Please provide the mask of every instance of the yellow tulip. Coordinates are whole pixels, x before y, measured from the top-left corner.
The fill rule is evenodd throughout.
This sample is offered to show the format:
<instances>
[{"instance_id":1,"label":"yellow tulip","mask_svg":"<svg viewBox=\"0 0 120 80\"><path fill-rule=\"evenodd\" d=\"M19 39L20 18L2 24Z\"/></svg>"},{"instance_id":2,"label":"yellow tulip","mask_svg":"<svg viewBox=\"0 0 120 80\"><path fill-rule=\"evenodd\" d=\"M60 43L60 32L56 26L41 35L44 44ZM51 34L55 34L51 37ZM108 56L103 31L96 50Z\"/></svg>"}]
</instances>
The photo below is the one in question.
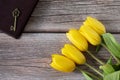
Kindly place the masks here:
<instances>
[{"instance_id":1,"label":"yellow tulip","mask_svg":"<svg viewBox=\"0 0 120 80\"><path fill-rule=\"evenodd\" d=\"M66 33L67 37L76 47L82 51L86 51L88 48L88 44L86 39L81 35L77 29L70 29L68 33Z\"/></svg>"},{"instance_id":2,"label":"yellow tulip","mask_svg":"<svg viewBox=\"0 0 120 80\"><path fill-rule=\"evenodd\" d=\"M62 49L62 54L67 57L74 61L75 63L80 64L84 64L86 62L86 58L85 57L77 48L70 44L65 44L63 48Z\"/></svg>"},{"instance_id":3,"label":"yellow tulip","mask_svg":"<svg viewBox=\"0 0 120 80\"><path fill-rule=\"evenodd\" d=\"M88 42L92 44L93 45L99 45L101 42L101 38L98 33L97 33L92 29L86 25L82 25L80 28L79 32L88 40Z\"/></svg>"},{"instance_id":4,"label":"yellow tulip","mask_svg":"<svg viewBox=\"0 0 120 80\"><path fill-rule=\"evenodd\" d=\"M53 54L52 57L52 61L50 65L51 67L59 71L64 72L72 72L75 68L76 66L74 62L68 58L67 58L64 56L57 54Z\"/></svg>"},{"instance_id":5,"label":"yellow tulip","mask_svg":"<svg viewBox=\"0 0 120 80\"><path fill-rule=\"evenodd\" d=\"M89 16L88 16L85 22L84 21L84 25L87 25L97 32L100 36L101 35L105 33L106 33L106 31L105 27L101 22L96 19Z\"/></svg>"}]
</instances>

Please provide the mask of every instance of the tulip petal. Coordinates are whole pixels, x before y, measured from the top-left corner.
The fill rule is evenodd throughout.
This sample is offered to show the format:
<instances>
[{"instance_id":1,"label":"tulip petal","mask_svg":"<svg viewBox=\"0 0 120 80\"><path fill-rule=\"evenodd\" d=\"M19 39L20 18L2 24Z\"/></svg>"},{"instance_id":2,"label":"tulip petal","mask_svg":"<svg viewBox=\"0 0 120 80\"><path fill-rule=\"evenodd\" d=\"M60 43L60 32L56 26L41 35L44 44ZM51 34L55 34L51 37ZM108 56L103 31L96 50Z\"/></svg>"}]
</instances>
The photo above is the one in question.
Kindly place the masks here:
<instances>
[{"instance_id":1,"label":"tulip petal","mask_svg":"<svg viewBox=\"0 0 120 80\"><path fill-rule=\"evenodd\" d=\"M100 35L104 34L105 32L106 34L106 30L105 27L101 22L96 19L89 16L88 16L85 22L84 21L84 25L88 25L89 26L94 30Z\"/></svg>"},{"instance_id":2,"label":"tulip petal","mask_svg":"<svg viewBox=\"0 0 120 80\"><path fill-rule=\"evenodd\" d=\"M75 64L73 61L61 55L55 54L53 54L52 57L52 61L50 65L51 67L59 71L64 72L72 72L75 68L76 65Z\"/></svg>"},{"instance_id":3,"label":"tulip petal","mask_svg":"<svg viewBox=\"0 0 120 80\"><path fill-rule=\"evenodd\" d=\"M101 37L97 34L99 33L97 33L92 29L88 26L86 25L82 25L80 28L79 32L88 40L88 42L92 44L93 45L99 45L101 42Z\"/></svg>"},{"instance_id":4,"label":"tulip petal","mask_svg":"<svg viewBox=\"0 0 120 80\"><path fill-rule=\"evenodd\" d=\"M76 47L82 51L86 51L88 48L88 44L86 39L81 35L77 29L70 29L68 33L66 33L67 37Z\"/></svg>"},{"instance_id":5,"label":"tulip petal","mask_svg":"<svg viewBox=\"0 0 120 80\"><path fill-rule=\"evenodd\" d=\"M64 48L62 48L62 54L74 61L75 63L80 64L84 64L86 62L86 58L85 57L77 48L72 45L68 44L65 44Z\"/></svg>"}]
</instances>

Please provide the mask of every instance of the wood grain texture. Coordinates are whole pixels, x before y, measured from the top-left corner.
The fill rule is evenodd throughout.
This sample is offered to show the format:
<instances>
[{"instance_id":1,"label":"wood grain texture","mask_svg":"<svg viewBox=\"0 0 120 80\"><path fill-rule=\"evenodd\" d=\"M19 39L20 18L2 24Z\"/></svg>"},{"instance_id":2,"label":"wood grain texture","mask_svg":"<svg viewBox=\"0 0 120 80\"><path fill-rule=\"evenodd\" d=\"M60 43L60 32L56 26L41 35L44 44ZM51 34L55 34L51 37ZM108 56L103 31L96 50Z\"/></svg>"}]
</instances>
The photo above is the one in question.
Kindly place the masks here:
<instances>
[{"instance_id":1,"label":"wood grain texture","mask_svg":"<svg viewBox=\"0 0 120 80\"><path fill-rule=\"evenodd\" d=\"M87 16L91 16L96 18L102 22L105 25L108 32L120 32L120 26L119 28L120 22L120 1L114 0L80 0L39 0L39 2L32 15L29 21L25 30L25 32L64 32L68 31L68 29L73 27L78 28L82 25L83 21L85 20Z\"/></svg>"},{"instance_id":2,"label":"wood grain texture","mask_svg":"<svg viewBox=\"0 0 120 80\"><path fill-rule=\"evenodd\" d=\"M70 73L62 73L54 70L48 65L51 61L51 54L56 53L61 53L60 49L64 46L65 43L70 43L66 37L65 34L66 30L67 31L71 28L75 28L79 29L80 26L88 15L92 16L96 18L102 22L105 25L108 32L112 32L118 41L119 43L120 41L120 25L120 0L39 0L39 1L32 15L31 16L29 21L22 36L19 40L14 39L2 33L0 33L0 80L85 80L85 79L82 74L77 71ZM109 54L103 47L100 52L96 55L99 58L104 61L109 57ZM90 58L91 59L87 61L96 68L99 65L94 60ZM82 69L90 71L88 70L90 69L84 66L80 66ZM90 46L90 50L94 52L94 48ZM87 60L89 56L85 53Z\"/></svg>"},{"instance_id":3,"label":"wood grain texture","mask_svg":"<svg viewBox=\"0 0 120 80\"><path fill-rule=\"evenodd\" d=\"M49 64L51 60L50 61L50 56L52 53L56 53L60 51L60 47L62 47L64 43L68 42L66 39L64 34L46 34L42 33L44 34L23 34L23 36L20 40L16 40L3 34L0 34L1 39L0 40L0 75L0 79L3 80L84 80L83 76L81 74L73 73L62 73L55 71L54 70L50 68Z\"/></svg>"},{"instance_id":4,"label":"wood grain texture","mask_svg":"<svg viewBox=\"0 0 120 80\"><path fill-rule=\"evenodd\" d=\"M28 33L23 34L23 36L21 39L17 40L7 36L7 35L1 33L0 36L1 40L0 38L0 80L85 80L81 73L74 71L76 72L68 73L63 73L56 71L51 68L50 68L49 64L51 61L51 54L55 53L59 53L60 55L60 50L64 45L66 43L70 43L66 37L64 33L49 33L39 33L41 34L36 33L32 34ZM102 49L98 54L97 57L98 57L102 60L105 61L109 56L108 52L103 48ZM96 62L93 60L88 60L93 66L97 66ZM116 35L114 35L120 43L120 37L117 33ZM84 66L83 66L81 68L86 70L90 69Z\"/></svg>"}]
</instances>

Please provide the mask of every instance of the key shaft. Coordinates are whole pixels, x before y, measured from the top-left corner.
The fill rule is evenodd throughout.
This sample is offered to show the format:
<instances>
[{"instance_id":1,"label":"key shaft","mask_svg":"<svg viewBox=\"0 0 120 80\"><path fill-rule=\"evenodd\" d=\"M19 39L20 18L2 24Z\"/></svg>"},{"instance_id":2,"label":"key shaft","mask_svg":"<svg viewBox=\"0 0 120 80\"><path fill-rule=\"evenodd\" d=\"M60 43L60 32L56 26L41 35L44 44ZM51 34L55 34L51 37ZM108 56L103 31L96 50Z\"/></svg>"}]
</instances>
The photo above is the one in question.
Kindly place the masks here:
<instances>
[{"instance_id":1,"label":"key shaft","mask_svg":"<svg viewBox=\"0 0 120 80\"><path fill-rule=\"evenodd\" d=\"M20 12L17 7L12 13L12 14L14 18L14 22L13 26L10 27L10 30L15 31L16 31L17 23L17 18L19 17L20 13Z\"/></svg>"}]
</instances>

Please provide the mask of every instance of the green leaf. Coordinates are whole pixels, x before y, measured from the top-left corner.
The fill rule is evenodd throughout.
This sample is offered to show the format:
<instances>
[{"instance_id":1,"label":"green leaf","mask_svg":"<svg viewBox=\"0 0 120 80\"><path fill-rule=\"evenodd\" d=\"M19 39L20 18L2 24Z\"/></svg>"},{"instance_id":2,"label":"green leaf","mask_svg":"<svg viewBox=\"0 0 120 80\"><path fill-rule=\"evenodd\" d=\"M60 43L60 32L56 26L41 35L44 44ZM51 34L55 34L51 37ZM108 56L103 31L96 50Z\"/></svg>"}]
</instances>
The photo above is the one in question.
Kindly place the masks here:
<instances>
[{"instance_id":1,"label":"green leaf","mask_svg":"<svg viewBox=\"0 0 120 80\"><path fill-rule=\"evenodd\" d=\"M96 48L95 52L98 53L100 50L102 46L100 45L99 44Z\"/></svg>"},{"instance_id":2,"label":"green leaf","mask_svg":"<svg viewBox=\"0 0 120 80\"><path fill-rule=\"evenodd\" d=\"M84 76L86 79L87 80L93 80L90 76L83 71L81 71Z\"/></svg>"},{"instance_id":3,"label":"green leaf","mask_svg":"<svg viewBox=\"0 0 120 80\"><path fill-rule=\"evenodd\" d=\"M108 59L106 64L112 64L112 57L111 55L109 59Z\"/></svg>"},{"instance_id":4,"label":"green leaf","mask_svg":"<svg viewBox=\"0 0 120 80\"><path fill-rule=\"evenodd\" d=\"M120 71L116 71L116 72L106 75L103 80L120 80Z\"/></svg>"},{"instance_id":5,"label":"green leaf","mask_svg":"<svg viewBox=\"0 0 120 80\"><path fill-rule=\"evenodd\" d=\"M105 33L107 34L103 34L102 36L106 45L110 51L111 51L113 55L119 58L120 58L120 46L116 40L115 39L113 35L109 33Z\"/></svg>"},{"instance_id":6,"label":"green leaf","mask_svg":"<svg viewBox=\"0 0 120 80\"><path fill-rule=\"evenodd\" d=\"M106 64L108 64L112 65L112 66L116 72L117 71L120 70L120 64L113 64L112 61L112 57L111 55Z\"/></svg>"},{"instance_id":7,"label":"green leaf","mask_svg":"<svg viewBox=\"0 0 120 80\"><path fill-rule=\"evenodd\" d=\"M104 74L107 75L111 73L115 72L115 70L112 65L108 64L106 64L99 67L99 68L103 70Z\"/></svg>"}]
</instances>

